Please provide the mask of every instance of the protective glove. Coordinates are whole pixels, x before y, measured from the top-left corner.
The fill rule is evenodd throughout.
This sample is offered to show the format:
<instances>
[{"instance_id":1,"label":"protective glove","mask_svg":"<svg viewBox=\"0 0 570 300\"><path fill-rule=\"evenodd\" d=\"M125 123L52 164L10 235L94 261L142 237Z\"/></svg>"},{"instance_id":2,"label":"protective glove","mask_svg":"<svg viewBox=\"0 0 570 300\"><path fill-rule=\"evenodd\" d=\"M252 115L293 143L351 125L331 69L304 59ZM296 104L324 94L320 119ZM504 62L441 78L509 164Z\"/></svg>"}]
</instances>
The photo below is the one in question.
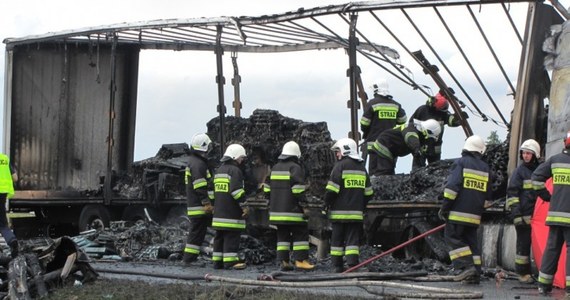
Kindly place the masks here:
<instances>
[{"instance_id":1,"label":"protective glove","mask_svg":"<svg viewBox=\"0 0 570 300\"><path fill-rule=\"evenodd\" d=\"M248 217L249 213L249 208L247 207L243 207L242 210L242 218L244 218L244 219Z\"/></svg>"},{"instance_id":2,"label":"protective glove","mask_svg":"<svg viewBox=\"0 0 570 300\"><path fill-rule=\"evenodd\" d=\"M449 213L448 211L443 211L445 210L441 209L438 211L438 215L439 219L445 222L447 221Z\"/></svg>"},{"instance_id":3,"label":"protective glove","mask_svg":"<svg viewBox=\"0 0 570 300\"><path fill-rule=\"evenodd\" d=\"M469 116L465 111L461 111L461 116L462 114L463 119L468 119L469 117Z\"/></svg>"},{"instance_id":4,"label":"protective glove","mask_svg":"<svg viewBox=\"0 0 570 300\"><path fill-rule=\"evenodd\" d=\"M203 207L204 210L206 214L213 214L214 207L209 203L206 203Z\"/></svg>"}]
</instances>

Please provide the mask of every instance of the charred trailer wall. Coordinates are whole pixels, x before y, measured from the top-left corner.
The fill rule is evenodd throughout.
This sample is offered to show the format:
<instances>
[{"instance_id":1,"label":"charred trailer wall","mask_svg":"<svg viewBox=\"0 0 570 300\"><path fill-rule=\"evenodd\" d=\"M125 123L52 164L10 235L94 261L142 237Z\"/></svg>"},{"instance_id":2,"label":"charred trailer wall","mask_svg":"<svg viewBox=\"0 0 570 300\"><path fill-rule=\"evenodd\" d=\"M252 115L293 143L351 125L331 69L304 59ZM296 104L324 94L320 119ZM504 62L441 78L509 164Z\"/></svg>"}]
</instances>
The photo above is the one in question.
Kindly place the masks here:
<instances>
[{"instance_id":1,"label":"charred trailer wall","mask_svg":"<svg viewBox=\"0 0 570 300\"><path fill-rule=\"evenodd\" d=\"M107 167L109 118L114 115L112 162L113 170L119 172L128 170L132 162L134 153L134 138L139 49L135 47L118 45L116 53L116 87L114 112L110 112L111 60L111 45L105 44L68 43L39 43L32 46L7 46L7 56L5 114L10 120L5 126L5 147L18 171L19 181L15 187L19 190L91 190L99 188L100 176L105 176Z\"/></svg>"}]
</instances>

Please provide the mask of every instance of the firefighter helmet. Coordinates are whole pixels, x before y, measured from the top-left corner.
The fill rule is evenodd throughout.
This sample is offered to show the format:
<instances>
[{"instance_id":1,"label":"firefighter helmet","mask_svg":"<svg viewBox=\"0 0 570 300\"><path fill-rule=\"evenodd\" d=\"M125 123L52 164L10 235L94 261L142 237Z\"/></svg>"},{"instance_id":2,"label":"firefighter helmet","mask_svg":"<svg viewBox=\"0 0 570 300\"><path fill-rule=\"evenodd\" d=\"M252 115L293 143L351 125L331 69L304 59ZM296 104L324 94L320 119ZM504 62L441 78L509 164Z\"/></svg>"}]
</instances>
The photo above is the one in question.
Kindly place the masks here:
<instances>
[{"instance_id":1,"label":"firefighter helmet","mask_svg":"<svg viewBox=\"0 0 570 300\"><path fill-rule=\"evenodd\" d=\"M336 152L339 151L343 157L346 156L357 160L362 161L362 158L358 155L356 142L352 139L348 138L342 138L337 141L330 149Z\"/></svg>"},{"instance_id":2,"label":"firefighter helmet","mask_svg":"<svg viewBox=\"0 0 570 300\"><path fill-rule=\"evenodd\" d=\"M285 143L283 147L281 155L277 158L282 159L283 159L294 156L295 157L299 158L301 157L301 153L299 145L295 142L294 141L290 141L286 143Z\"/></svg>"},{"instance_id":3,"label":"firefighter helmet","mask_svg":"<svg viewBox=\"0 0 570 300\"><path fill-rule=\"evenodd\" d=\"M533 139L528 139L523 142L520 147L520 151L519 149L521 156L523 150L533 152L536 158L539 159L540 157L540 145Z\"/></svg>"},{"instance_id":4,"label":"firefighter helmet","mask_svg":"<svg viewBox=\"0 0 570 300\"><path fill-rule=\"evenodd\" d=\"M427 138L432 138L436 140L438 140L442 130L440 123L434 119L427 119L429 120L419 122L419 123L416 127L419 131L423 133Z\"/></svg>"},{"instance_id":5,"label":"firefighter helmet","mask_svg":"<svg viewBox=\"0 0 570 300\"><path fill-rule=\"evenodd\" d=\"M205 133L201 133L193 136L191 142L191 148L194 150L202 152L207 152L210 150L211 140L208 135L204 134Z\"/></svg>"},{"instance_id":6,"label":"firefighter helmet","mask_svg":"<svg viewBox=\"0 0 570 300\"><path fill-rule=\"evenodd\" d=\"M246 151L244 147L238 144L232 144L227 147L225 152L221 160L222 162L230 160L236 160L242 157L246 157Z\"/></svg>"},{"instance_id":7,"label":"firefighter helmet","mask_svg":"<svg viewBox=\"0 0 570 300\"><path fill-rule=\"evenodd\" d=\"M447 111L449 107L449 103L445 96L440 93L438 93L433 97L432 98L431 104L436 110L441 111Z\"/></svg>"},{"instance_id":8,"label":"firefighter helmet","mask_svg":"<svg viewBox=\"0 0 570 300\"><path fill-rule=\"evenodd\" d=\"M387 79L381 78L371 86L371 88L373 92L373 94L377 94L383 96L388 96L389 94L389 86L386 80Z\"/></svg>"},{"instance_id":9,"label":"firefighter helmet","mask_svg":"<svg viewBox=\"0 0 570 300\"><path fill-rule=\"evenodd\" d=\"M486 147L486 146L483 140L480 136L476 135L472 135L466 139L463 149L472 152L477 152L481 154L485 153Z\"/></svg>"}]
</instances>

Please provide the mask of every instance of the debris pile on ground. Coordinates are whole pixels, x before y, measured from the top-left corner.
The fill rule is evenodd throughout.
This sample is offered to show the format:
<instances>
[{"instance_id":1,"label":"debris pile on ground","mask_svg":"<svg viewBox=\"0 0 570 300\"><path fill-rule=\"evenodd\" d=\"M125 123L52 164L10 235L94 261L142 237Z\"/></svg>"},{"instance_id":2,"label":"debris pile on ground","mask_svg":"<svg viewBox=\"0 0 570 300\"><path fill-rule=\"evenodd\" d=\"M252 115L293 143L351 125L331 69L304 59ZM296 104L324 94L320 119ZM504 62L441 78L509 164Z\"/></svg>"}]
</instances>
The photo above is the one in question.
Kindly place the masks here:
<instances>
[{"instance_id":1,"label":"debris pile on ground","mask_svg":"<svg viewBox=\"0 0 570 300\"><path fill-rule=\"evenodd\" d=\"M20 241L20 254L13 259L0 253L0 298L5 299L35 299L47 297L49 293L56 288L94 281L98 276L97 272L91 267L85 254L72 240L66 237L62 237L54 240L42 238Z\"/></svg>"},{"instance_id":2,"label":"debris pile on ground","mask_svg":"<svg viewBox=\"0 0 570 300\"><path fill-rule=\"evenodd\" d=\"M159 225L149 221L139 221L132 225L127 222L111 222L111 226L102 231L92 230L85 232L71 238L91 258L130 261L141 261L162 259L181 260L185 245L188 229L174 226ZM240 248L238 256L249 264L258 265L273 261L275 257L275 245L270 246L250 235L241 235ZM209 228L204 243L201 248L201 252L204 257L211 257L213 241L215 231Z\"/></svg>"}]
</instances>

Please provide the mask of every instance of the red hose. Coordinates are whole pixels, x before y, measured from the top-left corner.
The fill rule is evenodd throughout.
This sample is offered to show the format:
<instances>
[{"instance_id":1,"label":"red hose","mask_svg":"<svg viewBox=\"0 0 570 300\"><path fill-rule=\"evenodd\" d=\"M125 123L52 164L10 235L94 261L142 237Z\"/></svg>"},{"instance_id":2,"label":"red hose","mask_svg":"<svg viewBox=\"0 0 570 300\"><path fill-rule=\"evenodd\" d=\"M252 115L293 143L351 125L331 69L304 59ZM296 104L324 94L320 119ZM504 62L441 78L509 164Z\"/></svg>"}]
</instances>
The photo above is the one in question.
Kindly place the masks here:
<instances>
[{"instance_id":1,"label":"red hose","mask_svg":"<svg viewBox=\"0 0 570 300\"><path fill-rule=\"evenodd\" d=\"M343 272L343 273L347 273L351 272L380 258L384 256L402 248L422 238L440 230L444 228L446 224L442 224L411 239L407 240L407 241L388 250L368 259L367 260L362 262L355 266L351 267Z\"/></svg>"}]
</instances>

